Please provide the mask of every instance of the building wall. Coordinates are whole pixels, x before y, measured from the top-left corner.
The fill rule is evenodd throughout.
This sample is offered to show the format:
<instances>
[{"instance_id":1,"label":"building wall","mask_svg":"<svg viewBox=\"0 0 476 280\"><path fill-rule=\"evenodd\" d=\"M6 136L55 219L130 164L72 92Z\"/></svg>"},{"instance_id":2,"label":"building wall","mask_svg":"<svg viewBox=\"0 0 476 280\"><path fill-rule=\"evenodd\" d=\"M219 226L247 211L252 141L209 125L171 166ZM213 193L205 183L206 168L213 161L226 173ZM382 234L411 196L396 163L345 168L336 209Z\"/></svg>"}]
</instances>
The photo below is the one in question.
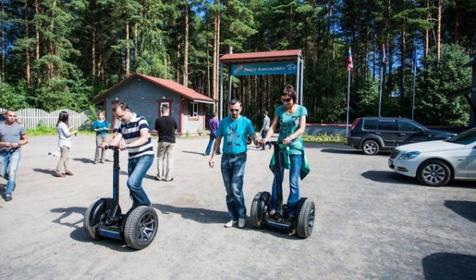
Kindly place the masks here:
<instances>
[{"instance_id":1,"label":"building wall","mask_svg":"<svg viewBox=\"0 0 476 280\"><path fill-rule=\"evenodd\" d=\"M126 102L131 109L139 115L144 116L147 120L152 128L154 127L155 121L159 115L159 101L164 100L171 100L172 102L171 115L178 123L180 111L180 95L146 81L140 79L136 79L127 83L119 88L112 90L105 100L106 118L108 121L112 121L111 103L115 100L121 100Z\"/></svg>"},{"instance_id":2,"label":"building wall","mask_svg":"<svg viewBox=\"0 0 476 280\"><path fill-rule=\"evenodd\" d=\"M184 101L183 112L181 119L182 123L182 133L185 134L196 134L203 133L205 130L205 119L204 108L205 104L199 103L198 106L198 115L199 116L195 117L190 116L189 107L189 101Z\"/></svg>"},{"instance_id":3,"label":"building wall","mask_svg":"<svg viewBox=\"0 0 476 280\"><path fill-rule=\"evenodd\" d=\"M183 98L178 94L156 85L148 81L142 80L139 78L125 84L118 88L111 91L105 101L106 119L112 123L112 118L111 105L114 100L121 100L126 102L131 109L139 115L144 116L153 130L155 122L159 115L159 101L172 101L171 116L176 120L178 127L177 133L184 133L195 134L199 132L203 132L205 128L204 104L199 104L199 118L191 118L188 111L189 101ZM182 108L182 117L180 114Z\"/></svg>"}]
</instances>

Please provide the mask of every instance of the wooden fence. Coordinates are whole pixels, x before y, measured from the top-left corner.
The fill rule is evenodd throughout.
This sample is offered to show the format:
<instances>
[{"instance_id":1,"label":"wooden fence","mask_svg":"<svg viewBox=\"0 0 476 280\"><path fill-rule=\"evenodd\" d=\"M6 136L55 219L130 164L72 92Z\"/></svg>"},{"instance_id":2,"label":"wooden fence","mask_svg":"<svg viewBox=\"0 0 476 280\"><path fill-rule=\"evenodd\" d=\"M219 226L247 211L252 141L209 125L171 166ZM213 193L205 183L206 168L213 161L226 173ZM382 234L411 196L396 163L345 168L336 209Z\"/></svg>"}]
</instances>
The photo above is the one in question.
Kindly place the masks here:
<instances>
[{"instance_id":1,"label":"wooden fence","mask_svg":"<svg viewBox=\"0 0 476 280\"><path fill-rule=\"evenodd\" d=\"M80 113L67 109L62 109L51 112L47 112L40 109L30 108L26 108L15 111L18 121L27 129L35 128L39 125L43 125L47 127L56 127L57 122L59 114L62 110L68 112L69 116L69 125L77 129L83 127L89 123L89 119L85 112L80 112ZM0 108L0 112L5 111L4 109Z\"/></svg>"}]
</instances>

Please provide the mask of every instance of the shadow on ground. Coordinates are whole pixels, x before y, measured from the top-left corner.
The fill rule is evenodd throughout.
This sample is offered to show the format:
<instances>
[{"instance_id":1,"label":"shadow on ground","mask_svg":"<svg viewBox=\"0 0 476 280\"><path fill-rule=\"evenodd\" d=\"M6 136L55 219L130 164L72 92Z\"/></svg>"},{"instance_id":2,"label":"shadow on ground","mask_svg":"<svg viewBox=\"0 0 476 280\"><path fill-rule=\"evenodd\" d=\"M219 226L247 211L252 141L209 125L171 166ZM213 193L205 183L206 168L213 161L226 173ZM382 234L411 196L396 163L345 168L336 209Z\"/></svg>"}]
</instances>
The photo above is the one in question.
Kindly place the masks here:
<instances>
[{"instance_id":1,"label":"shadow on ground","mask_svg":"<svg viewBox=\"0 0 476 280\"><path fill-rule=\"evenodd\" d=\"M392 171L382 171L370 170L372 171L367 171L361 174L361 176L367 179L371 180L375 182L396 184L405 185L413 185L422 187L435 188L439 188L437 187L427 186L420 184L416 178L408 177ZM448 185L444 186L445 187L468 188L475 188L476 183L468 181L450 181Z\"/></svg>"},{"instance_id":2,"label":"shadow on ground","mask_svg":"<svg viewBox=\"0 0 476 280\"><path fill-rule=\"evenodd\" d=\"M445 206L461 216L472 222L476 222L476 202L468 201L458 201L448 200L444 202ZM476 277L476 273L474 276Z\"/></svg>"},{"instance_id":3,"label":"shadow on ground","mask_svg":"<svg viewBox=\"0 0 476 280\"><path fill-rule=\"evenodd\" d=\"M199 152L193 151L182 150L182 153L196 154L198 155L205 156L203 152Z\"/></svg>"},{"instance_id":4,"label":"shadow on ground","mask_svg":"<svg viewBox=\"0 0 476 280\"><path fill-rule=\"evenodd\" d=\"M72 223L62 221L62 219L67 219L70 215L75 214L79 214L83 216L88 208L82 207L71 207L67 208L57 208L49 210L53 213L58 213L61 215L51 222L61 225L70 227L74 229L70 234L70 237L74 240L82 242L87 242L92 243L103 246L116 251L125 252L131 252L135 251L126 246L125 243L119 240L112 239L96 240L91 239L86 233L82 225L83 221L83 218L79 219L79 220Z\"/></svg>"},{"instance_id":5,"label":"shadow on ground","mask_svg":"<svg viewBox=\"0 0 476 280\"><path fill-rule=\"evenodd\" d=\"M54 175L55 174L55 170L51 169L37 168L33 168L34 173L35 172L42 173L50 175Z\"/></svg>"},{"instance_id":6,"label":"shadow on ground","mask_svg":"<svg viewBox=\"0 0 476 280\"><path fill-rule=\"evenodd\" d=\"M367 171L361 174L361 176L367 179L371 180L375 182L386 183L398 184L411 185L417 185L418 183L415 179L401 175L392 171L378 171L370 170L372 171Z\"/></svg>"},{"instance_id":7,"label":"shadow on ground","mask_svg":"<svg viewBox=\"0 0 476 280\"><path fill-rule=\"evenodd\" d=\"M224 223L228 218L227 212L191 207L177 207L168 205L160 204L153 204L152 206L160 211L162 214L167 215L171 213L181 215L182 218L192 220L201 223L209 224L210 223Z\"/></svg>"},{"instance_id":8,"label":"shadow on ground","mask_svg":"<svg viewBox=\"0 0 476 280\"><path fill-rule=\"evenodd\" d=\"M211 210L207 209L190 207L177 207L168 205L160 204L153 204L152 206L160 211L162 215L167 215L171 213L181 215L182 218L195 221L195 222L207 224L224 224L228 219L228 213L224 211ZM268 228L263 228L257 229L252 227L249 223L249 219L248 219L246 227L239 230L252 231L256 231L260 234L267 234L272 235L276 237L284 239L297 240L302 240L294 236L289 236L286 231L276 229Z\"/></svg>"},{"instance_id":9,"label":"shadow on ground","mask_svg":"<svg viewBox=\"0 0 476 280\"><path fill-rule=\"evenodd\" d=\"M422 261L424 276L426 280L453 279L476 279L476 256L444 252L446 253L436 253L426 256Z\"/></svg>"},{"instance_id":10,"label":"shadow on ground","mask_svg":"<svg viewBox=\"0 0 476 280\"><path fill-rule=\"evenodd\" d=\"M386 151L378 153L377 155L373 155L371 156L363 154L361 150L354 149L350 148L324 148L320 151L325 153L344 154L352 154L356 155L360 154L363 157L370 157L377 156L388 157L390 154L390 152Z\"/></svg>"},{"instance_id":11,"label":"shadow on ground","mask_svg":"<svg viewBox=\"0 0 476 280\"><path fill-rule=\"evenodd\" d=\"M90 164L94 164L94 160L92 160L88 158L73 158L74 161L80 161L80 162L89 164L90 162Z\"/></svg>"},{"instance_id":12,"label":"shadow on ground","mask_svg":"<svg viewBox=\"0 0 476 280\"><path fill-rule=\"evenodd\" d=\"M352 149L340 148L325 148L320 151L326 153L343 154L361 154L361 151Z\"/></svg>"}]
</instances>

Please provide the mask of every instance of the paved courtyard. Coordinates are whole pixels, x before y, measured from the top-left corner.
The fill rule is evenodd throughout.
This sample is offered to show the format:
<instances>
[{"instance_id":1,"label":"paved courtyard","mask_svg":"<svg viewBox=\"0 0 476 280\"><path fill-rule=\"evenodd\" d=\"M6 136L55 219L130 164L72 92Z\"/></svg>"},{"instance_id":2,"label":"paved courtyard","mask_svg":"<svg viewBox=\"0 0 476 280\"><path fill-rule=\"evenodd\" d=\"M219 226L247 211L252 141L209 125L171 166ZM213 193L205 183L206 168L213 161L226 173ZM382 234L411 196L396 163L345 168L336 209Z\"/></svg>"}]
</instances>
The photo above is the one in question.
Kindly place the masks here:
<instances>
[{"instance_id":1,"label":"paved courtyard","mask_svg":"<svg viewBox=\"0 0 476 280\"><path fill-rule=\"evenodd\" d=\"M145 189L158 213L160 222L158 235L149 248L135 252L115 241L90 241L82 229L83 215L90 203L98 197L111 196L112 166L112 153L108 153L106 164L93 165L94 136L78 136L73 139L72 160L73 177L59 178L51 176L58 158L46 155L55 147L56 137L33 137L24 149L19 171L17 188L10 203L0 199L0 279L266 279L476 279L476 182L458 182L446 187L436 188L421 186L411 179L399 176L388 169L386 155L369 157L341 146L308 145L307 151L311 166L311 174L302 182L302 195L313 199L317 206L316 226L312 236L304 241L275 231L266 230L223 228L226 219L225 194L219 168L208 168L208 158L201 155L207 143L206 137L179 139L176 147L175 178L173 182L158 182L153 179L156 168L155 163L144 181ZM272 177L267 167L271 152L250 148L245 177L245 197L248 210L255 192L270 189ZM124 173L121 177L121 203L126 210L130 205ZM121 153L121 172L126 170L126 153ZM6 182L0 178L0 187Z\"/></svg>"}]
</instances>

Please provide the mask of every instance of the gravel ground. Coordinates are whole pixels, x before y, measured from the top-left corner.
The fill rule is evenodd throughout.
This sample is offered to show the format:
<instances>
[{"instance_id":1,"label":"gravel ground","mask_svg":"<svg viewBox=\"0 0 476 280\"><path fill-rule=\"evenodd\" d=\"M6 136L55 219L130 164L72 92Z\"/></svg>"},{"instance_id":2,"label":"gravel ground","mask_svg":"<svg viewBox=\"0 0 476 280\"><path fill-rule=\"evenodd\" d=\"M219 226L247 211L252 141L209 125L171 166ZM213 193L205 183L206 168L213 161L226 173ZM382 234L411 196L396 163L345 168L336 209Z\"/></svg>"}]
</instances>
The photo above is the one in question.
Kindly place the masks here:
<instances>
[{"instance_id":1,"label":"gravel ground","mask_svg":"<svg viewBox=\"0 0 476 280\"><path fill-rule=\"evenodd\" d=\"M0 200L0 279L138 279L143 277L158 279L427 279L476 279L476 189L473 182L458 182L439 188L421 186L415 180L392 173L387 166L387 155L369 157L341 146L323 145L308 145L307 150L312 172L302 183L302 195L313 199L317 206L316 226L313 235L304 241L276 231L234 228L226 229L222 226L226 220L225 193L219 168L208 168L208 158L201 155L206 146L207 138L179 138L176 146L175 177L174 182L158 182L152 179L156 171L155 163L144 181L144 187L158 213L160 222L158 235L149 247L140 251L130 250L120 242L105 240L91 242L83 231L82 220L87 207L98 197L109 197L112 191L112 153L108 153L106 164L93 165L94 136L79 136L73 139L72 166L74 177L58 178L51 176L58 158L46 155L56 144L56 137L34 137L24 149L18 176L17 188L10 203ZM256 192L270 189L272 178L267 166L272 152L249 149L245 178L245 198L248 208ZM121 205L124 210L131 206L123 173L121 177ZM126 170L126 153L121 154L121 170ZM0 187L6 182L0 178Z\"/></svg>"}]
</instances>

